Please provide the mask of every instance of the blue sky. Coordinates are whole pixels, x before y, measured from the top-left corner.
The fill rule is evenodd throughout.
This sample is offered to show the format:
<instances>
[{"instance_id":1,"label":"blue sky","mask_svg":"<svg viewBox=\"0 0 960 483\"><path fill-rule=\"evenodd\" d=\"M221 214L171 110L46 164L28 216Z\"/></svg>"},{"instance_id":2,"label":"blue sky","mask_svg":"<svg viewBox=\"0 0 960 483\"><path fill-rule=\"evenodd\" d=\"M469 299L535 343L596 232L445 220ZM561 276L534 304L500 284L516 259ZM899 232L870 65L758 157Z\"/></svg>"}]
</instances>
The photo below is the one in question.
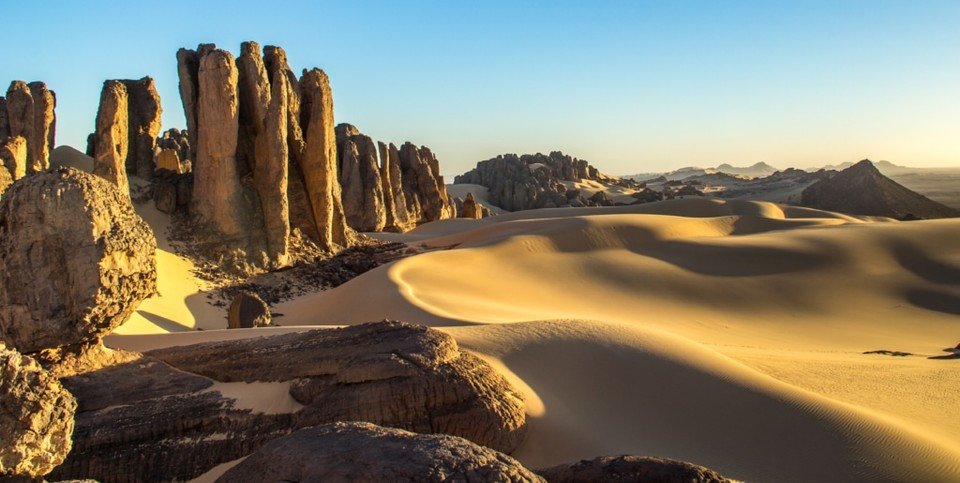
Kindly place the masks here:
<instances>
[{"instance_id":1,"label":"blue sky","mask_svg":"<svg viewBox=\"0 0 960 483\"><path fill-rule=\"evenodd\" d=\"M178 48L212 41L236 54L243 39L284 46L294 69L321 67L332 77L337 122L351 122L376 139L395 142L409 140L435 149L446 175L459 174L481 160L503 153L563 151L590 161L611 175L651 171L690 165L743 164L765 161L780 167L821 165L870 157L916 166L960 166L960 1L818 1L796 2L672 1L544 2L538 1L306 2L194 2L48 1L43 3L3 0L5 46L0 68L0 84L16 79L45 81L58 95L58 143L84 148L86 133L91 132L103 79L154 76L164 103L164 128L185 126L177 89L175 53Z\"/></svg>"}]
</instances>

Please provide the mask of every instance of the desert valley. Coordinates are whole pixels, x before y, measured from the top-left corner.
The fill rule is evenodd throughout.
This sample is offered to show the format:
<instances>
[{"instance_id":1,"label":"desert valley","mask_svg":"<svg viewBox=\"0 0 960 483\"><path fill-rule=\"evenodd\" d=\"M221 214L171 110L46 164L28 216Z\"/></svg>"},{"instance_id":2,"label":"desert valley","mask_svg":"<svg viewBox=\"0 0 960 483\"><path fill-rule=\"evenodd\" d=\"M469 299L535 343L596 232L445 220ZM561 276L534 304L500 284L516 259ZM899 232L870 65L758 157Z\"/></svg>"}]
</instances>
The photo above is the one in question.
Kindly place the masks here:
<instances>
[{"instance_id":1,"label":"desert valley","mask_svg":"<svg viewBox=\"0 0 960 483\"><path fill-rule=\"evenodd\" d=\"M658 170L639 163L625 167L562 152L493 154L451 171L442 152L414 139L376 139L334 109L338 80L318 67L294 65L283 47L246 41L236 47L207 43L168 51L167 65L180 98L161 97L158 73L146 71L137 79L104 79L95 115L84 124L85 146L57 142L65 123L54 82L11 80L0 107L0 479L14 481L584 481L661 482L960 481L960 165L918 168L896 159L824 159L822 163L751 162ZM166 121L173 111L183 114L183 126Z\"/></svg>"}]
</instances>

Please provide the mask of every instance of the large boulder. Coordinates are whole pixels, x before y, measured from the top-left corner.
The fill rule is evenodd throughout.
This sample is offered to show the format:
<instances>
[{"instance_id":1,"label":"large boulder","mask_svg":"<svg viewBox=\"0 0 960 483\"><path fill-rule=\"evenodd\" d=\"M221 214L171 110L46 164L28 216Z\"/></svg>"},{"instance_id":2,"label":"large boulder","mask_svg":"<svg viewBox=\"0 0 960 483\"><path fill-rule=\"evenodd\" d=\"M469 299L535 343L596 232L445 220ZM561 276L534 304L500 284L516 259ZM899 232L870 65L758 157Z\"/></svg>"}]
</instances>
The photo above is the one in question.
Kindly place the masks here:
<instances>
[{"instance_id":1,"label":"large boulder","mask_svg":"<svg viewBox=\"0 0 960 483\"><path fill-rule=\"evenodd\" d=\"M302 482L401 481L542 482L541 478L510 457L462 438L436 434L426 435L359 422L339 422L300 430L269 443L221 476L217 482L297 481Z\"/></svg>"},{"instance_id":2,"label":"large boulder","mask_svg":"<svg viewBox=\"0 0 960 483\"><path fill-rule=\"evenodd\" d=\"M77 404L73 396L63 388L58 380L44 371L34 359L7 348L0 341L0 479L7 477L37 478L47 474L63 461L71 449L71 437L74 427L74 414Z\"/></svg>"},{"instance_id":3,"label":"large boulder","mask_svg":"<svg viewBox=\"0 0 960 483\"><path fill-rule=\"evenodd\" d=\"M474 199L472 192L468 192L463 200L458 212L458 216L462 218L479 219L483 217L483 214L479 206Z\"/></svg>"},{"instance_id":4,"label":"large boulder","mask_svg":"<svg viewBox=\"0 0 960 483\"><path fill-rule=\"evenodd\" d=\"M584 460L571 464L563 464L536 472L552 483L583 483L600 481L615 483L651 482L664 483L727 483L732 481L712 470L695 464L663 458L624 455L599 457L591 460Z\"/></svg>"},{"instance_id":5,"label":"large boulder","mask_svg":"<svg viewBox=\"0 0 960 483\"><path fill-rule=\"evenodd\" d=\"M246 456L270 441L301 428L343 421L362 421L424 433L441 433L459 436L506 453L518 447L526 429L522 395L481 359L460 350L452 337L436 330L393 321L349 327L166 348L149 352L139 360L65 378L64 384L80 402L73 450L55 474L57 478L93 478L103 481L192 479L218 465ZM244 400L244 394L257 394L261 401L266 390L273 393L265 399L283 403L279 409L263 408Z\"/></svg>"},{"instance_id":6,"label":"large boulder","mask_svg":"<svg viewBox=\"0 0 960 483\"><path fill-rule=\"evenodd\" d=\"M70 168L60 169L23 178L12 185L0 201L0 333L6 343L24 353L65 346L94 342L127 320L139 302L156 292L155 238L150 228L135 212L127 195L102 178Z\"/></svg>"}]
</instances>

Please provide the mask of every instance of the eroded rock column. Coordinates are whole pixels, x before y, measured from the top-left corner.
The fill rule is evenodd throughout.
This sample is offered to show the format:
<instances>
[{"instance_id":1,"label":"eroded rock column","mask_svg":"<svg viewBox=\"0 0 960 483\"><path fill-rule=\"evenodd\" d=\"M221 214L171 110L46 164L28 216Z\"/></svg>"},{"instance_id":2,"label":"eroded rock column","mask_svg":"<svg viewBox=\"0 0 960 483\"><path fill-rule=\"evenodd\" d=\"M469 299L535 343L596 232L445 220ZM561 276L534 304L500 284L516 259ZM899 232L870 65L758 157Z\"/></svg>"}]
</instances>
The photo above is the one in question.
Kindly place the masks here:
<instances>
[{"instance_id":1,"label":"eroded rock column","mask_svg":"<svg viewBox=\"0 0 960 483\"><path fill-rule=\"evenodd\" d=\"M129 100L126 85L121 81L109 80L104 82L96 122L96 137L93 173L105 179L129 196L129 187L126 169L126 161L129 147L128 120L128 106Z\"/></svg>"}]
</instances>

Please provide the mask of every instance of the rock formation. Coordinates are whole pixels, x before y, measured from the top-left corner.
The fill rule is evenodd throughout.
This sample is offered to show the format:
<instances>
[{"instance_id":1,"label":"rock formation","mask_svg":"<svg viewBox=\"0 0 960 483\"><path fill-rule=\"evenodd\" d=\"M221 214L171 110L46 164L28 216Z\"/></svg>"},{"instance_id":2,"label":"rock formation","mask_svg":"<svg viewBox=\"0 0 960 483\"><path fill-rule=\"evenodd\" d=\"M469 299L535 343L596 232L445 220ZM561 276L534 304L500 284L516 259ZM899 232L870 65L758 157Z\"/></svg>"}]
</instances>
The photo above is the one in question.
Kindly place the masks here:
<instances>
[{"instance_id":1,"label":"rock formation","mask_svg":"<svg viewBox=\"0 0 960 483\"><path fill-rule=\"evenodd\" d=\"M74 427L74 414L77 404L73 396L63 388L58 380L46 372L34 359L7 348L0 341L0 443L0 479L19 477L29 481L47 474L63 461L71 449L71 437Z\"/></svg>"},{"instance_id":2,"label":"rock formation","mask_svg":"<svg viewBox=\"0 0 960 483\"><path fill-rule=\"evenodd\" d=\"M156 156L156 170L166 170L176 174L182 174L185 172L184 167L181 163L180 157L178 151L174 149L160 149Z\"/></svg>"},{"instance_id":3,"label":"rock formation","mask_svg":"<svg viewBox=\"0 0 960 483\"><path fill-rule=\"evenodd\" d=\"M868 160L864 160L826 179L820 180L803 190L800 204L804 206L854 215L888 217L903 220L954 217L960 216L960 211L938 203L897 183L884 175Z\"/></svg>"},{"instance_id":4,"label":"rock formation","mask_svg":"<svg viewBox=\"0 0 960 483\"><path fill-rule=\"evenodd\" d=\"M216 47L212 44L200 44L196 50L180 48L176 54L178 67L179 89L181 98L185 113L188 137L191 153L189 157L192 161L196 161L197 143L198 138L197 131L197 105L199 94L199 79L200 59Z\"/></svg>"},{"instance_id":5,"label":"rock formation","mask_svg":"<svg viewBox=\"0 0 960 483\"><path fill-rule=\"evenodd\" d=\"M54 171L27 177L14 183L0 201L0 329L4 341L24 354L45 349L92 343L127 320L138 303L156 292L155 239L148 225L134 212L128 196L103 179L74 169L63 168Z\"/></svg>"},{"instance_id":6,"label":"rock formation","mask_svg":"<svg viewBox=\"0 0 960 483\"><path fill-rule=\"evenodd\" d=\"M600 457L590 460L584 460L571 464L564 464L537 471L537 473L551 483L583 483L600 481L615 483L643 482L682 483L690 482L705 483L727 483L732 481L710 469L690 463L662 458L646 457L625 455Z\"/></svg>"},{"instance_id":7,"label":"rock formation","mask_svg":"<svg viewBox=\"0 0 960 483\"><path fill-rule=\"evenodd\" d=\"M0 140L0 165L9 173L9 177L14 181L27 175L27 140L21 136L8 137L4 140Z\"/></svg>"},{"instance_id":8,"label":"rock formation","mask_svg":"<svg viewBox=\"0 0 960 483\"><path fill-rule=\"evenodd\" d=\"M500 482L542 482L542 478L525 468L513 458L458 437L435 434L424 435L360 422L340 422L300 430L270 442L220 477L217 482L305 481L455 481Z\"/></svg>"},{"instance_id":9,"label":"rock formation","mask_svg":"<svg viewBox=\"0 0 960 483\"><path fill-rule=\"evenodd\" d=\"M479 219L483 217L483 214L479 206L475 201L472 193L468 192L459 207L457 207L458 217L462 218Z\"/></svg>"},{"instance_id":10,"label":"rock formation","mask_svg":"<svg viewBox=\"0 0 960 483\"><path fill-rule=\"evenodd\" d=\"M299 163L301 177L304 181L305 188L319 235L318 243L322 248L330 249L336 246L346 246L350 244L351 231L347 225L341 198L341 188L338 177L336 135L334 125L332 95L327 75L320 69L304 70L299 83L300 91L303 98L301 109L301 123L305 144L304 153Z\"/></svg>"},{"instance_id":11,"label":"rock formation","mask_svg":"<svg viewBox=\"0 0 960 483\"><path fill-rule=\"evenodd\" d=\"M198 93L196 97L196 128L191 128L190 133L196 132L196 162L193 168L194 182L191 212L200 220L207 223L218 234L224 237L225 242L232 245L245 245L250 233L248 229L249 207L244 197L236 158L238 134L238 74L233 57L228 51L213 49L201 57L198 75Z\"/></svg>"},{"instance_id":12,"label":"rock formation","mask_svg":"<svg viewBox=\"0 0 960 483\"><path fill-rule=\"evenodd\" d=\"M270 441L297 429L341 421L361 421L423 433L442 433L461 437L506 453L518 447L526 427L522 396L481 359L460 350L452 337L434 329L395 322L384 322L337 329L316 330L282 335L172 347L149 352L139 360L65 378L62 382L79 400L73 451L52 476L59 478L93 478L101 481L191 479L222 463L248 455ZM269 412L252 411L235 399L217 390L215 383L279 383L255 389L285 391L291 399L289 411Z\"/></svg>"},{"instance_id":13,"label":"rock formation","mask_svg":"<svg viewBox=\"0 0 960 483\"><path fill-rule=\"evenodd\" d=\"M43 82L32 82L28 84L22 81L12 81L5 98L0 97L0 143L11 137L22 137L26 142L27 147L26 164L26 175L43 171L49 168L49 155L54 146L56 120L55 116L56 98L54 92L50 91Z\"/></svg>"},{"instance_id":14,"label":"rock formation","mask_svg":"<svg viewBox=\"0 0 960 483\"><path fill-rule=\"evenodd\" d=\"M478 163L476 168L455 178L456 184L477 184L487 187L489 191L489 201L494 205L510 211L524 210L528 209L573 206L572 200L578 200L578 196L569 197L567 187L562 181L579 181L585 179L600 181L611 180L585 161L573 158L560 152L553 152L548 155L539 154L518 156L514 154L503 155ZM587 205L587 200L579 200L582 204Z\"/></svg>"},{"instance_id":15,"label":"rock formation","mask_svg":"<svg viewBox=\"0 0 960 483\"><path fill-rule=\"evenodd\" d=\"M128 150L125 162L127 172L146 180L152 179L154 167L154 153L161 126L161 116L162 112L161 101L154 80L150 77L145 77L138 80L120 80L127 87L128 99L128 112L126 116L128 123Z\"/></svg>"},{"instance_id":16,"label":"rock formation","mask_svg":"<svg viewBox=\"0 0 960 483\"><path fill-rule=\"evenodd\" d=\"M401 170L402 185L407 203L408 212L414 213L416 222L436 221L440 219L453 217L453 210L447 197L443 180L439 175L439 166L435 156L427 147L418 148L411 143L407 142L400 147L398 157Z\"/></svg>"},{"instance_id":17,"label":"rock formation","mask_svg":"<svg viewBox=\"0 0 960 483\"><path fill-rule=\"evenodd\" d=\"M271 314L267 305L257 294L246 291L242 291L234 297L228 310L228 329L261 327L270 325L271 319Z\"/></svg>"},{"instance_id":18,"label":"rock formation","mask_svg":"<svg viewBox=\"0 0 960 483\"><path fill-rule=\"evenodd\" d=\"M188 137L188 132L179 130L180 129L172 128L163 133L157 141L157 149L161 151L168 150L174 151L177 155L181 171L185 173L191 171L191 148ZM157 168L168 169L170 168L162 168L160 159L157 160Z\"/></svg>"},{"instance_id":19,"label":"rock formation","mask_svg":"<svg viewBox=\"0 0 960 483\"><path fill-rule=\"evenodd\" d=\"M396 146L392 143L388 145L382 142L378 142L378 148L381 166L380 172L384 195L384 205L386 214L385 221L385 228L391 231L403 231L411 225L410 216L407 210L407 204L402 184L402 177L399 162L399 155Z\"/></svg>"},{"instance_id":20,"label":"rock formation","mask_svg":"<svg viewBox=\"0 0 960 483\"><path fill-rule=\"evenodd\" d=\"M377 161L377 149L373 140L368 136L361 134L355 126L346 124L336 126L337 144L340 155L340 180L344 212L349 226L355 230L367 232L382 231L386 224L385 194Z\"/></svg>"},{"instance_id":21,"label":"rock formation","mask_svg":"<svg viewBox=\"0 0 960 483\"><path fill-rule=\"evenodd\" d=\"M129 148L128 121L128 108L129 98L127 88L123 81L109 80L104 82L96 120L94 165L93 173L103 178L119 188L122 193L129 193L126 163Z\"/></svg>"},{"instance_id":22,"label":"rock formation","mask_svg":"<svg viewBox=\"0 0 960 483\"><path fill-rule=\"evenodd\" d=\"M4 192L14 181L10 173L7 168L0 162L0 197Z\"/></svg>"}]
</instances>

